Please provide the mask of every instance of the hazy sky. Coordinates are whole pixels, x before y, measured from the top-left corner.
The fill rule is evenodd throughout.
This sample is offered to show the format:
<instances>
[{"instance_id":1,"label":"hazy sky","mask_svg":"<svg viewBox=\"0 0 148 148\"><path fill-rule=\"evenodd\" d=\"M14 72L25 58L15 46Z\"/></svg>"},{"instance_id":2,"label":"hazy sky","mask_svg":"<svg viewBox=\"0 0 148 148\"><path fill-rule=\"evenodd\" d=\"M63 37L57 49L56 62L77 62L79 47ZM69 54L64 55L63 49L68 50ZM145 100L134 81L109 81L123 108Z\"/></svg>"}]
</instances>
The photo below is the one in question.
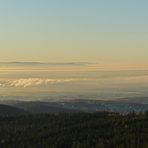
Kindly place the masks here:
<instances>
[{"instance_id":1,"label":"hazy sky","mask_svg":"<svg viewBox=\"0 0 148 148\"><path fill-rule=\"evenodd\" d=\"M22 61L65 62L70 61L105 62L117 62L148 63L148 0L51 0L0 0L0 61Z\"/></svg>"}]
</instances>

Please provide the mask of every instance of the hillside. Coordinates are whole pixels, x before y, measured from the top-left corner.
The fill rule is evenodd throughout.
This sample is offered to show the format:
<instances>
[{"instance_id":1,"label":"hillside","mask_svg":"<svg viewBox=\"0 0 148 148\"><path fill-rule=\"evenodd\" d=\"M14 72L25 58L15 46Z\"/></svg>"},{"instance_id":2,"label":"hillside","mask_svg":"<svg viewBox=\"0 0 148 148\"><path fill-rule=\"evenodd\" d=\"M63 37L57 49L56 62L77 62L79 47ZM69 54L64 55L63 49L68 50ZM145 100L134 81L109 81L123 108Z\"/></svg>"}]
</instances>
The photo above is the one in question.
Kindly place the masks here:
<instances>
[{"instance_id":1,"label":"hillside","mask_svg":"<svg viewBox=\"0 0 148 148\"><path fill-rule=\"evenodd\" d=\"M3 148L42 148L40 147L47 148L148 148L148 113L142 114L134 114L134 113L126 115L122 115L115 113L97 112L99 113L65 113L67 114L62 113L55 115L47 115L47 114L23 116L14 117L0 118L0 147Z\"/></svg>"},{"instance_id":2,"label":"hillside","mask_svg":"<svg viewBox=\"0 0 148 148\"><path fill-rule=\"evenodd\" d=\"M21 115L28 114L28 112L23 110L24 109L21 109L14 107L6 105L4 105L0 104L0 116L16 116Z\"/></svg>"}]
</instances>

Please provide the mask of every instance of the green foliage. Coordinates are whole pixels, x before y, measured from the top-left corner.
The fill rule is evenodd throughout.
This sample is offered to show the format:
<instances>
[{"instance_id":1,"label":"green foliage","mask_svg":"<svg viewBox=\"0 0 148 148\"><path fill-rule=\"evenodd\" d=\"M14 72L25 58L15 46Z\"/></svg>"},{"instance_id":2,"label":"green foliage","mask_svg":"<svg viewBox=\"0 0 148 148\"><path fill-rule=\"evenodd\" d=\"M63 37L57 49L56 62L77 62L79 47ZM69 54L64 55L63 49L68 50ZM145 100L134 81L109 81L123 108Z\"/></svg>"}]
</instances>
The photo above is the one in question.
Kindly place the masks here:
<instances>
[{"instance_id":1,"label":"green foliage","mask_svg":"<svg viewBox=\"0 0 148 148\"><path fill-rule=\"evenodd\" d=\"M97 112L99 113L88 114L90 113L63 113L55 115L42 114L38 115L28 115L13 117L0 117L0 148L148 148L148 113L135 114L133 113L126 115L122 115L115 113Z\"/></svg>"}]
</instances>

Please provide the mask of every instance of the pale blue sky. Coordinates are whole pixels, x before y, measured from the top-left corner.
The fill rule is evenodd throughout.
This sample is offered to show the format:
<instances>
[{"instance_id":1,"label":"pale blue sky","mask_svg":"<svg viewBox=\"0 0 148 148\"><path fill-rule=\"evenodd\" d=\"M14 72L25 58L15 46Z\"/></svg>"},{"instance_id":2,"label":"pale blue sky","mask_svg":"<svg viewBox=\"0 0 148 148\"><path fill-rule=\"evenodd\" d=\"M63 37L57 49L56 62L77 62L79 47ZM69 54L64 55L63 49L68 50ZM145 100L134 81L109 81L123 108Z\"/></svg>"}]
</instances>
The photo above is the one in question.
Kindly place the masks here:
<instances>
[{"instance_id":1,"label":"pale blue sky","mask_svg":"<svg viewBox=\"0 0 148 148\"><path fill-rule=\"evenodd\" d=\"M83 61L94 62L105 61L111 61L148 62L148 11L148 1L146 0L89 0L23 0L0 0L0 61L42 61L47 62L54 61L58 62L73 61Z\"/></svg>"}]
</instances>

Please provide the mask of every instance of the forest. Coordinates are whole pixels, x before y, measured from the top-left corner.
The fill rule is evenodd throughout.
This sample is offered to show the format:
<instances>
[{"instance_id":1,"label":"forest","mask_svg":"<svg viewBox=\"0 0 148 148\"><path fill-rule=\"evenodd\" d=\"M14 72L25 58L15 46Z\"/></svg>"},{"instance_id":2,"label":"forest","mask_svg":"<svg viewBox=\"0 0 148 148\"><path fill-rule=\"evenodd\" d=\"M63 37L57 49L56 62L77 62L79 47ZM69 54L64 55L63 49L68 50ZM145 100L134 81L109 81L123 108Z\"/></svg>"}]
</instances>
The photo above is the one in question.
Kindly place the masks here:
<instances>
[{"instance_id":1,"label":"forest","mask_svg":"<svg viewBox=\"0 0 148 148\"><path fill-rule=\"evenodd\" d=\"M130 113L125 115L117 113L109 112L97 112L95 113L69 113L47 114L32 114L13 116L4 117L0 117L0 148L148 148L148 112L142 113Z\"/></svg>"}]
</instances>

